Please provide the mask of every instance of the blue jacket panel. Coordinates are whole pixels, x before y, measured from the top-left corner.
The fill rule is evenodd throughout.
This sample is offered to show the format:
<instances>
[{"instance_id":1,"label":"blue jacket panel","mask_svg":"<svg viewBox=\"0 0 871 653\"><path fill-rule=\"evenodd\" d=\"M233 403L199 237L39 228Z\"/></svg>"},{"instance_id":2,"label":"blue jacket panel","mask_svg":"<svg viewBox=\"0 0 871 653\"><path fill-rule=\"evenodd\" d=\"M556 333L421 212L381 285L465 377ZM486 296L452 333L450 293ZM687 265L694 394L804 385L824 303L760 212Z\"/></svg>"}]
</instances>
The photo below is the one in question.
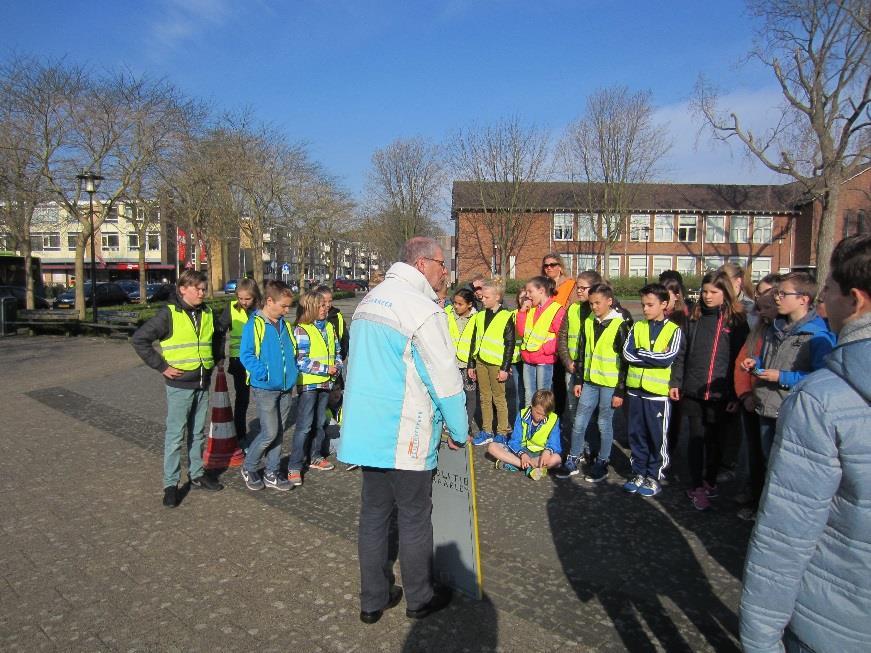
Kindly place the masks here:
<instances>
[{"instance_id":1,"label":"blue jacket panel","mask_svg":"<svg viewBox=\"0 0 871 653\"><path fill-rule=\"evenodd\" d=\"M847 324L841 332L839 343L828 358L824 369L809 374L783 402L770 462L767 483L748 550L741 607L741 638L744 650L753 653L781 651L782 632L787 626L814 651L867 652L871 647L871 449L871 314Z\"/></svg>"},{"instance_id":2,"label":"blue jacket panel","mask_svg":"<svg viewBox=\"0 0 871 653\"><path fill-rule=\"evenodd\" d=\"M273 324L258 310L249 320L243 329L240 351L240 361L249 373L249 385L263 390L290 390L295 386L298 374L295 343L289 331L290 327L285 320L279 319L277 325ZM263 326L263 339L261 344L259 357L255 355L255 325Z\"/></svg>"},{"instance_id":3,"label":"blue jacket panel","mask_svg":"<svg viewBox=\"0 0 871 653\"><path fill-rule=\"evenodd\" d=\"M527 416L525 420L522 416L522 411L517 414L511 436L507 445L513 453L518 454L522 448L523 437L522 424L526 420L528 436L530 439L536 431L544 425L544 421L540 424L535 424L532 420L531 411ZM558 418L553 429L549 435L545 448L557 454L561 454L560 430L560 422Z\"/></svg>"}]
</instances>

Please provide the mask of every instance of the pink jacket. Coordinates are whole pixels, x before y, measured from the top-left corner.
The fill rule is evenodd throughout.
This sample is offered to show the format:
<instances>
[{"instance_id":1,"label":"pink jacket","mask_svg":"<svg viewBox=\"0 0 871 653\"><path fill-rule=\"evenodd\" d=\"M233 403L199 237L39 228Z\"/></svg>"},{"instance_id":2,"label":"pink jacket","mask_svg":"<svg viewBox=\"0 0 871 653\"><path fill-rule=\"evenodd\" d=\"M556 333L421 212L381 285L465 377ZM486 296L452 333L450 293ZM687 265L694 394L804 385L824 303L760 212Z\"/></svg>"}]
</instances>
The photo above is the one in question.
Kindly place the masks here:
<instances>
[{"instance_id":1,"label":"pink jacket","mask_svg":"<svg viewBox=\"0 0 871 653\"><path fill-rule=\"evenodd\" d=\"M549 340L538 350L533 352L525 351L521 351L521 357L524 363L535 365L547 364L551 365L555 364L557 357L557 338ZM548 332L556 335L565 316L565 308L560 308L555 315L552 321ZM525 326L525 313L519 314L516 326L519 347L524 334ZM543 305L534 309L534 318L537 320L541 314L555 300L551 298Z\"/></svg>"}]
</instances>

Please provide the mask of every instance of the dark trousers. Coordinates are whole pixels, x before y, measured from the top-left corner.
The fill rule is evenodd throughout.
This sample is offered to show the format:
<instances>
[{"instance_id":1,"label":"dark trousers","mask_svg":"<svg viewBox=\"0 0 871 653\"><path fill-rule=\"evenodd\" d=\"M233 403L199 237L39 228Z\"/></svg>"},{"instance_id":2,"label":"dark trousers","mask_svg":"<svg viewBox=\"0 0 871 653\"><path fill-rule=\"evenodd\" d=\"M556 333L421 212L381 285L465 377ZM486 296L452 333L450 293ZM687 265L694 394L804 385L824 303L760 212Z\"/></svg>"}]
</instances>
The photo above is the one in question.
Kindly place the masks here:
<instances>
[{"instance_id":1,"label":"dark trousers","mask_svg":"<svg viewBox=\"0 0 871 653\"><path fill-rule=\"evenodd\" d=\"M749 488L752 499L752 508L757 507L762 494L767 467L762 445L759 415L754 412L748 412L742 408L741 413L746 437L747 457L749 471Z\"/></svg>"},{"instance_id":2,"label":"dark trousers","mask_svg":"<svg viewBox=\"0 0 871 653\"><path fill-rule=\"evenodd\" d=\"M393 563L389 554L389 537L392 513L396 507L399 542L398 551L407 608L415 611L429 602L433 595L432 578L433 539L432 524L432 470L414 471L364 467L358 537L358 550L361 573L361 611L382 610L388 601L390 585L393 581Z\"/></svg>"},{"instance_id":3,"label":"dark trousers","mask_svg":"<svg viewBox=\"0 0 871 653\"><path fill-rule=\"evenodd\" d=\"M725 408L727 403L723 401L705 401L686 396L682 401L683 414L688 418L689 436L687 456L692 489L702 487L705 481L711 486L716 485L716 480L722 457L723 431L734 426L734 420L730 420Z\"/></svg>"},{"instance_id":4,"label":"dark trousers","mask_svg":"<svg viewBox=\"0 0 871 653\"><path fill-rule=\"evenodd\" d=\"M628 434L631 453L631 463L633 474L661 480L663 471L669 466L668 445L667 437L670 418L670 404L667 398L653 399L627 394L628 412Z\"/></svg>"},{"instance_id":5,"label":"dark trousers","mask_svg":"<svg viewBox=\"0 0 871 653\"><path fill-rule=\"evenodd\" d=\"M246 371L239 358L231 357L229 360L228 371L233 380L235 395L234 410L233 412L236 435L240 446L247 445L247 419L246 415L250 401L250 388L247 382L247 376Z\"/></svg>"}]
</instances>

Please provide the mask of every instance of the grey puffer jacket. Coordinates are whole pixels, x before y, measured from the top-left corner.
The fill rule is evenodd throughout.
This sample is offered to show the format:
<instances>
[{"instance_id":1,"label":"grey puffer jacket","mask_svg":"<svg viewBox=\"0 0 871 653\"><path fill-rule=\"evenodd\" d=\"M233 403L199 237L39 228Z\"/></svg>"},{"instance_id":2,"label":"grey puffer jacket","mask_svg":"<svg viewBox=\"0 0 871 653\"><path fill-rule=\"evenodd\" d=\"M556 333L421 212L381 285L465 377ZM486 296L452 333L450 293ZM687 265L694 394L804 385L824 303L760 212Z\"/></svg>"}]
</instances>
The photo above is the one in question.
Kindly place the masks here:
<instances>
[{"instance_id":1,"label":"grey puffer jacket","mask_svg":"<svg viewBox=\"0 0 871 653\"><path fill-rule=\"evenodd\" d=\"M871 402L871 314L848 324L841 332L839 344L828 357L825 368L808 375L784 401L771 458L767 483L749 546L741 605L741 639L745 652L782 651L781 638L785 627L816 652L871 652Z\"/></svg>"}]
</instances>

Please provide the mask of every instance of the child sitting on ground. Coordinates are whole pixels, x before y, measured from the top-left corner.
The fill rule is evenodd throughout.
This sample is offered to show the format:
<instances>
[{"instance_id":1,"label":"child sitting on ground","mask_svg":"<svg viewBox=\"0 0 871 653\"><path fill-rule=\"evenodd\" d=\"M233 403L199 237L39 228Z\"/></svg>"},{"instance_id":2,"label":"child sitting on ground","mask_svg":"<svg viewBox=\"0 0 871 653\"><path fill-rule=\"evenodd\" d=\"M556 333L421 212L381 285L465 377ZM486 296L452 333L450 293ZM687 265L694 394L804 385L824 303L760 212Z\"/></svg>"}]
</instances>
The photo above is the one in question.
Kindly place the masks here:
<instances>
[{"instance_id":1,"label":"child sitting on ground","mask_svg":"<svg viewBox=\"0 0 871 653\"><path fill-rule=\"evenodd\" d=\"M507 444L492 442L488 445L487 452L497 460L496 467L511 470L523 469L530 478L537 480L547 474L547 470L561 465L561 452L559 419L555 412L555 400L553 392L549 390L538 390L533 395L531 405L520 412L516 419L511 437Z\"/></svg>"}]
</instances>

